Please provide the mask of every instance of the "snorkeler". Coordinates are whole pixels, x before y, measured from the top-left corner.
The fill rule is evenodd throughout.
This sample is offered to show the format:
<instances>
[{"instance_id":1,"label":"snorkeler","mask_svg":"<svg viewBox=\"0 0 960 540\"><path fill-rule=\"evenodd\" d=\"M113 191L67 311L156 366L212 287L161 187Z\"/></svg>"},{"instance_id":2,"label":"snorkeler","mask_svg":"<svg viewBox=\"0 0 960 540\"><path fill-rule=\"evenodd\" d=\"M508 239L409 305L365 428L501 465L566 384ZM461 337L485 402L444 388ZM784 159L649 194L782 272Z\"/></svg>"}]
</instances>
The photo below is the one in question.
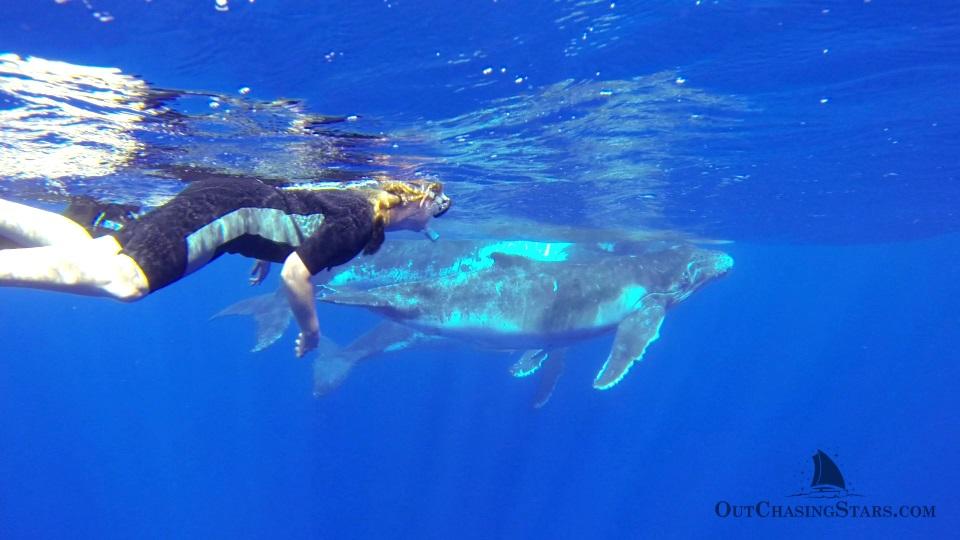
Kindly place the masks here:
<instances>
[{"instance_id":1,"label":"snorkeler","mask_svg":"<svg viewBox=\"0 0 960 540\"><path fill-rule=\"evenodd\" d=\"M301 330L294 351L298 357L316 347L320 337L311 275L347 262L360 253L375 253L384 240L384 230L425 230L430 219L446 213L451 203L439 182L411 181L384 181L343 188L277 188L251 178L197 180L169 202L127 223L120 229L95 238L85 226L63 215L0 199L0 236L19 248L0 250L0 286L26 287L95 296L105 296L124 301L135 301L190 274L224 253L235 253L263 261L282 262L281 278L289 303Z\"/></svg>"}]
</instances>

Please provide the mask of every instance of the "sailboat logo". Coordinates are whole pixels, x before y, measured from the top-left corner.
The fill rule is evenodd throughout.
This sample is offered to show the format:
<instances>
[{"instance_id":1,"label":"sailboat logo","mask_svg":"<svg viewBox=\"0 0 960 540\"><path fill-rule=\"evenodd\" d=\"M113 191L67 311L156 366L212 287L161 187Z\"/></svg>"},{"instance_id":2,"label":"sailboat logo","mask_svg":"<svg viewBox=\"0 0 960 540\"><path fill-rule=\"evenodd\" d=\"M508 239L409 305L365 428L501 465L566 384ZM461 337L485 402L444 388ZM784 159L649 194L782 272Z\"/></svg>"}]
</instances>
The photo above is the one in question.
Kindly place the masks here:
<instances>
[{"instance_id":1,"label":"sailboat logo","mask_svg":"<svg viewBox=\"0 0 960 540\"><path fill-rule=\"evenodd\" d=\"M789 496L794 497L823 498L844 498L850 496L862 496L847 489L846 483L836 463L824 452L818 449L812 457L814 465L814 471L809 490L803 490Z\"/></svg>"}]
</instances>

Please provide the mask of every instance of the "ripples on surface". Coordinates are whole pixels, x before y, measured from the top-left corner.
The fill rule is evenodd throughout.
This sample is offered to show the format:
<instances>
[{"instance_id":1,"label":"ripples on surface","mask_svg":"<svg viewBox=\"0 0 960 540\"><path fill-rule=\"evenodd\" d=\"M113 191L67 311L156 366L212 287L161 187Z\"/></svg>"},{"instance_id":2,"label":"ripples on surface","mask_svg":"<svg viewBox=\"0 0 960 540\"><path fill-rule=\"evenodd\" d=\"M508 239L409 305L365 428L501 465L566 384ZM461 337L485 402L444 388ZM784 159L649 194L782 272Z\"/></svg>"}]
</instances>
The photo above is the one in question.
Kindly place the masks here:
<instances>
[{"instance_id":1,"label":"ripples on surface","mask_svg":"<svg viewBox=\"0 0 960 540\"><path fill-rule=\"evenodd\" d=\"M715 98L677 83L673 74L666 73L627 81L587 82L563 81L530 94L496 101L488 108L395 134L393 138L345 131L340 126L352 119L311 114L297 101L258 102L239 96L157 89L116 69L94 68L10 55L3 57L0 90L10 107L3 110L12 137L6 138L0 158L5 190L21 198L57 199L71 195L89 195L118 202L161 202L183 187L181 182L210 174L247 175L277 182L345 181L383 174L405 177L429 174L455 179L460 220L478 222L529 217L531 210L555 209L550 221L597 227L659 226L657 193L663 188L657 163L671 155L673 141L686 136L686 126L719 127L729 123L733 111L743 108L736 100ZM633 208L625 217L620 209L626 204Z\"/></svg>"},{"instance_id":2,"label":"ripples on surface","mask_svg":"<svg viewBox=\"0 0 960 540\"><path fill-rule=\"evenodd\" d=\"M79 66L36 58L23 59L13 54L0 55L0 123L3 127L3 137L0 141L0 175L9 180L44 179L52 181L71 176L103 176L114 172L142 147L133 134L134 125L151 113L143 102L149 88L141 81L123 74L117 69Z\"/></svg>"},{"instance_id":3,"label":"ripples on surface","mask_svg":"<svg viewBox=\"0 0 960 540\"><path fill-rule=\"evenodd\" d=\"M229 13L188 3L129 3L110 7L117 20L96 28L136 34L118 54L118 64L162 80L216 88L220 93L161 92L117 72L89 86L39 87L32 95L4 66L0 103L4 114L21 115L16 133L0 141L5 162L3 192L15 188L24 198L90 191L103 197L142 196L163 198L183 186L175 178L210 171L298 181L341 180L379 174L441 176L458 200L446 222L543 223L629 229L643 227L679 229L699 236L781 242L863 242L916 238L960 229L957 154L960 142L959 107L950 97L960 77L956 67L960 13L953 7L902 12L884 3L820 4L621 2L574 0L514 5L482 2L458 12L419 2L355 4L348 10L314 10L229 1ZM117 85L127 101L94 104L89 96L63 95ZM354 124L327 124L316 112L373 113ZM269 101L256 101L231 90L247 85ZM314 106L270 99L286 94L310 99ZM146 50L152 51L149 69L137 63ZM184 32L183 18L206 32ZM373 139L349 136L354 132L387 136ZM63 139L83 143L70 149Z\"/></svg>"},{"instance_id":4,"label":"ripples on surface","mask_svg":"<svg viewBox=\"0 0 960 540\"><path fill-rule=\"evenodd\" d=\"M220 94L152 88L138 79L111 68L97 68L7 54L0 57L0 116L4 135L0 142L0 190L12 197L56 201L75 195L87 195L116 202L145 202L149 205L159 204L183 188L183 183L210 174L251 176L278 183L356 180L385 173L389 158L373 150L385 144L385 138L336 128L335 124L353 125L356 117L331 117L307 113L298 101L286 100L262 102Z\"/></svg>"},{"instance_id":5,"label":"ripples on surface","mask_svg":"<svg viewBox=\"0 0 960 540\"><path fill-rule=\"evenodd\" d=\"M720 140L748 107L738 99L711 95L678 83L676 73L662 73L619 81L563 81L537 89L531 93L495 101L490 107L446 120L427 123L421 130L435 137L444 162L437 165L442 176L475 180L458 184L464 203L460 214L478 218L495 213L524 216L533 211L551 221L574 222L593 226L648 227L670 227L662 219L662 203L671 188L665 180L665 172L679 166L700 166L705 160L698 155L684 152L684 145L708 132Z\"/></svg>"}]
</instances>

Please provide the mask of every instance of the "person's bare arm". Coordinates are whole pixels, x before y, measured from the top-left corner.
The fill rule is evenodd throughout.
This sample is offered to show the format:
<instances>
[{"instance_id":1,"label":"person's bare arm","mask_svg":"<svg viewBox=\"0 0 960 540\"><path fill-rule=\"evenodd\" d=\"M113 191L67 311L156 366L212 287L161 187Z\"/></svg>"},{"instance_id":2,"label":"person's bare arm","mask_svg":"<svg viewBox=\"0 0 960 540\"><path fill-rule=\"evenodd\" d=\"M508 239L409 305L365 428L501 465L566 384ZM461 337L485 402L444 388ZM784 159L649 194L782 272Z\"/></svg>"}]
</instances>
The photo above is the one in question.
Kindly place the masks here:
<instances>
[{"instance_id":1,"label":"person's bare arm","mask_svg":"<svg viewBox=\"0 0 960 540\"><path fill-rule=\"evenodd\" d=\"M296 342L295 353L297 357L301 357L316 347L319 341L319 324L314 299L314 287L310 280L311 274L298 254L294 252L289 255L285 261L281 273L281 280L291 308L301 330Z\"/></svg>"}]
</instances>

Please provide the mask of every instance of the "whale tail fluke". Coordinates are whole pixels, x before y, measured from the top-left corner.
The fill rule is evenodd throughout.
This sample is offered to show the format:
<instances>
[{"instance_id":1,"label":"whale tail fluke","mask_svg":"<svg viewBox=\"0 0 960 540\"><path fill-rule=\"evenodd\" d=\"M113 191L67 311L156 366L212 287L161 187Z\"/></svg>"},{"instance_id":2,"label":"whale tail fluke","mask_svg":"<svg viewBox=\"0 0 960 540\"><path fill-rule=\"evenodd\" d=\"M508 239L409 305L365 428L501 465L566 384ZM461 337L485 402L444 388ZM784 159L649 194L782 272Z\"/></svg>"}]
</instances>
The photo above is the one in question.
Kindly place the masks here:
<instances>
[{"instance_id":1,"label":"whale tail fluke","mask_svg":"<svg viewBox=\"0 0 960 540\"><path fill-rule=\"evenodd\" d=\"M253 317L255 324L256 343L251 352L258 352L268 347L278 340L286 330L292 319L292 314L287 300L281 289L275 292L246 299L229 306L211 317L211 319L227 316L249 316Z\"/></svg>"},{"instance_id":2,"label":"whale tail fluke","mask_svg":"<svg viewBox=\"0 0 960 540\"><path fill-rule=\"evenodd\" d=\"M357 363L359 359L344 348L340 347L327 338L321 338L313 364L313 397L322 397L332 392L341 385Z\"/></svg>"},{"instance_id":3,"label":"whale tail fluke","mask_svg":"<svg viewBox=\"0 0 960 540\"><path fill-rule=\"evenodd\" d=\"M358 363L385 353L396 352L415 346L440 341L436 338L428 336L389 320L384 320L375 327L357 338L347 346L341 348L327 338L322 338L314 364L314 395L318 397L328 394L340 386L352 370Z\"/></svg>"}]
</instances>

